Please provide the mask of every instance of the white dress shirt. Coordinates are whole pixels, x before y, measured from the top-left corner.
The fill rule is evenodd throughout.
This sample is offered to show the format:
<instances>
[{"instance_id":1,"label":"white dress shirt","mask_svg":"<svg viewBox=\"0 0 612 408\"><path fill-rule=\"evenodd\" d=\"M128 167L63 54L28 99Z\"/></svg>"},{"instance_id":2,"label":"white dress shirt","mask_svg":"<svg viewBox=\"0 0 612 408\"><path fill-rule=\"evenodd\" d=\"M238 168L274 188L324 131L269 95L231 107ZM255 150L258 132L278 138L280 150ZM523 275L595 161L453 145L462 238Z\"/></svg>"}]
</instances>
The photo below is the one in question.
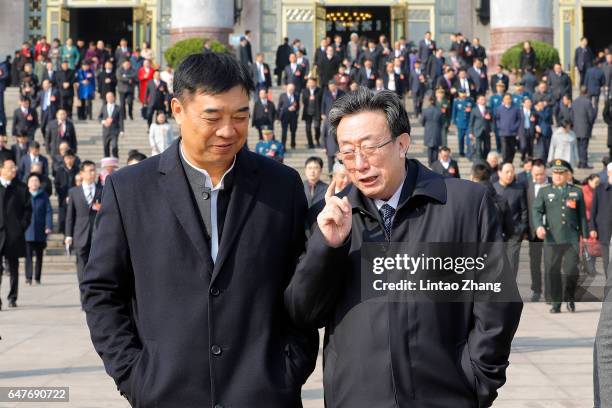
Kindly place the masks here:
<instances>
[{"instance_id":1,"label":"white dress shirt","mask_svg":"<svg viewBox=\"0 0 612 408\"><path fill-rule=\"evenodd\" d=\"M181 142L179 146L182 159L191 167L195 170L203 174L205 178L205 186L211 189L210 205L211 215L211 254L213 262L216 262L219 246L219 240L217 224L217 204L219 191L224 188L224 178L234 167L236 159L235 156L233 162L229 169L224 173L219 183L215 186L212 185L212 179L206 170L197 167L188 161L184 153Z\"/></svg>"}]
</instances>

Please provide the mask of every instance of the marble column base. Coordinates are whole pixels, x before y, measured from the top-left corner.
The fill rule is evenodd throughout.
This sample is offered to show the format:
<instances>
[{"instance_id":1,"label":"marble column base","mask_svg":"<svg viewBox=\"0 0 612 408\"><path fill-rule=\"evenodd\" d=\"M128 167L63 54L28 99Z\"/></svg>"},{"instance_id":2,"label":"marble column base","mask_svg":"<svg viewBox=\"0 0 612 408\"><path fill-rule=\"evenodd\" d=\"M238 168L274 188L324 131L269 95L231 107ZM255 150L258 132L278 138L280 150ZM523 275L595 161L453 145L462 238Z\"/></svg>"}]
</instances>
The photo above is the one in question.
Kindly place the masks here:
<instances>
[{"instance_id":1,"label":"marble column base","mask_svg":"<svg viewBox=\"0 0 612 408\"><path fill-rule=\"evenodd\" d=\"M505 27L503 28L491 28L490 33L490 43L491 45L487 51L488 61L488 65L490 69L501 62L501 55L509 48L519 42L530 40L538 40L553 44L554 34L552 28L538 27Z\"/></svg>"},{"instance_id":2,"label":"marble column base","mask_svg":"<svg viewBox=\"0 0 612 408\"><path fill-rule=\"evenodd\" d=\"M184 28L172 28L170 31L172 44L178 41L189 38L198 37L217 40L227 45L229 41L229 34L233 32L233 28L219 27L186 27Z\"/></svg>"}]
</instances>

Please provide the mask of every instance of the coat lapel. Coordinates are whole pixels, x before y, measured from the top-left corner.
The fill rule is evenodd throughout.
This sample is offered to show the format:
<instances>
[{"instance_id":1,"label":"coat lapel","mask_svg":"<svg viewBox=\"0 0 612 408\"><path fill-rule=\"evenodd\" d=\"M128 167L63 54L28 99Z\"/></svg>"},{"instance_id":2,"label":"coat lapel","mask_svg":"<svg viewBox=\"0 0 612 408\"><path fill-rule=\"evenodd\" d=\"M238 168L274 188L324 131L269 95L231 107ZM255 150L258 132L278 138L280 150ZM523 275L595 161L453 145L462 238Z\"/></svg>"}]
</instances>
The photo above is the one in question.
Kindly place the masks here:
<instances>
[{"instance_id":1,"label":"coat lapel","mask_svg":"<svg viewBox=\"0 0 612 408\"><path fill-rule=\"evenodd\" d=\"M256 176L257 170L256 164L251 156L254 154L242 149L238 154L236 159L234 183L233 189L229 203L217 256L212 275L211 282L214 282L229 254L233 245L245 223L245 219L251 210L257 191L260 179Z\"/></svg>"},{"instance_id":2,"label":"coat lapel","mask_svg":"<svg viewBox=\"0 0 612 408\"><path fill-rule=\"evenodd\" d=\"M202 260L207 263L212 261L210 253L210 244L205 237L200 218L191 194L190 188L179 157L179 140L176 140L161 156L158 169L162 175L159 179L158 183L171 209L177 218L181 226L193 244Z\"/></svg>"}]
</instances>

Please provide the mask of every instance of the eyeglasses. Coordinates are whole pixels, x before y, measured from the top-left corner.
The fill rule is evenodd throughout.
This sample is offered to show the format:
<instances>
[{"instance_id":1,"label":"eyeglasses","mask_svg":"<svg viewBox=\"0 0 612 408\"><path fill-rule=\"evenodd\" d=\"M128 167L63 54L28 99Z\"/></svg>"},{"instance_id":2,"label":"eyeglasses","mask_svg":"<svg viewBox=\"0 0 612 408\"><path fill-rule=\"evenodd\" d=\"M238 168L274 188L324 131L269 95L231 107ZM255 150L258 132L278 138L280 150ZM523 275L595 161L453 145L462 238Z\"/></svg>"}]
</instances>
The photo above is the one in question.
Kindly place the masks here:
<instances>
[{"instance_id":1,"label":"eyeglasses","mask_svg":"<svg viewBox=\"0 0 612 408\"><path fill-rule=\"evenodd\" d=\"M340 151L336 153L336 157L346 165L350 166L355 163L356 155L359 154L364 160L368 160L372 156L381 148L394 141L391 139L376 146L361 145L357 148L353 150L348 150Z\"/></svg>"}]
</instances>

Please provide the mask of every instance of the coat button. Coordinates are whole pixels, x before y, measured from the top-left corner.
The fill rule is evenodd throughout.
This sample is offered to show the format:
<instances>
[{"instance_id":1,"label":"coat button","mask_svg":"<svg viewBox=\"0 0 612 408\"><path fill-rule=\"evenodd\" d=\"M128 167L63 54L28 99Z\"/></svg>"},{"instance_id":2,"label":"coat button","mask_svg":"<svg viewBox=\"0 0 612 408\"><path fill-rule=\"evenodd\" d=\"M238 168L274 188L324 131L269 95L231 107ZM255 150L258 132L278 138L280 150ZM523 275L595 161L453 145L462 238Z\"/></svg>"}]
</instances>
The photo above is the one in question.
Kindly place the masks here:
<instances>
[{"instance_id":1,"label":"coat button","mask_svg":"<svg viewBox=\"0 0 612 408\"><path fill-rule=\"evenodd\" d=\"M222 350L221 347L215 344L211 346L211 353L216 356L218 356L222 354Z\"/></svg>"},{"instance_id":2,"label":"coat button","mask_svg":"<svg viewBox=\"0 0 612 408\"><path fill-rule=\"evenodd\" d=\"M212 296L218 296L220 294L220 290L216 287L215 286L211 287L209 291Z\"/></svg>"},{"instance_id":3,"label":"coat button","mask_svg":"<svg viewBox=\"0 0 612 408\"><path fill-rule=\"evenodd\" d=\"M203 200L208 200L210 197L210 193L208 191L204 191L203 193L202 191L202 197L205 199Z\"/></svg>"}]
</instances>

